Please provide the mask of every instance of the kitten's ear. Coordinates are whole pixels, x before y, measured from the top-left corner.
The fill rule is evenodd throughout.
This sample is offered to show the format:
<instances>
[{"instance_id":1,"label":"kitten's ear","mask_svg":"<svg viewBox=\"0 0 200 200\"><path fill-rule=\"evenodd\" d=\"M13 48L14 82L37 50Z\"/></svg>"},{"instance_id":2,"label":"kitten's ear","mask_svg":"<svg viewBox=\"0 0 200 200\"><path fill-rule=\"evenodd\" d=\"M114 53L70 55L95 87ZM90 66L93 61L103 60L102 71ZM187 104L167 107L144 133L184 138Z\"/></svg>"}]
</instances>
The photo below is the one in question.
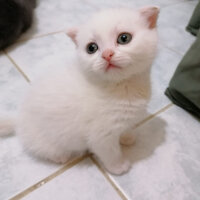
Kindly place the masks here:
<instances>
[{"instance_id":1,"label":"kitten's ear","mask_svg":"<svg viewBox=\"0 0 200 200\"><path fill-rule=\"evenodd\" d=\"M78 31L78 29L76 28L72 28L68 30L67 33L67 34L72 40L75 44L77 47L77 42L76 38Z\"/></svg>"},{"instance_id":2,"label":"kitten's ear","mask_svg":"<svg viewBox=\"0 0 200 200\"><path fill-rule=\"evenodd\" d=\"M149 28L152 29L156 27L156 24L158 16L160 9L159 7L155 6L147 6L149 7L144 7L140 9L140 12L143 17L145 17L148 23Z\"/></svg>"}]
</instances>

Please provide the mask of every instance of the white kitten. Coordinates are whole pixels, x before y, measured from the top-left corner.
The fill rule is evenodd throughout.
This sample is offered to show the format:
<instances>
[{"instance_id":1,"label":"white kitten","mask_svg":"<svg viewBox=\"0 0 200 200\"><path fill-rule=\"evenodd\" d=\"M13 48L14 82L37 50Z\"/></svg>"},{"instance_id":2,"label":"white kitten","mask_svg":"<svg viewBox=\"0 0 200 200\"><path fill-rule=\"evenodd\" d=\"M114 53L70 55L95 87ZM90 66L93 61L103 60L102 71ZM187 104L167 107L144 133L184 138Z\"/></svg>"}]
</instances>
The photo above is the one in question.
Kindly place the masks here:
<instances>
[{"instance_id":1,"label":"white kitten","mask_svg":"<svg viewBox=\"0 0 200 200\"><path fill-rule=\"evenodd\" d=\"M75 154L81 154L88 150L96 155L100 160L108 171L114 174L120 174L125 172L130 168L130 164L122 154L120 144L131 145L134 141L134 135L130 133L132 128L140 116L141 110L146 108L145 107L150 95L150 67L155 56L157 43L156 22L159 10L157 7L148 7L137 10L127 9L113 9L101 12L94 17L86 24L78 28L70 30L68 34L76 44L77 50L77 61L71 66L66 69L40 81L33 86L21 109L16 125L16 133L21 139L27 149L40 157L63 163ZM8 121L0 121L0 133L11 131L13 125Z\"/></svg>"}]
</instances>

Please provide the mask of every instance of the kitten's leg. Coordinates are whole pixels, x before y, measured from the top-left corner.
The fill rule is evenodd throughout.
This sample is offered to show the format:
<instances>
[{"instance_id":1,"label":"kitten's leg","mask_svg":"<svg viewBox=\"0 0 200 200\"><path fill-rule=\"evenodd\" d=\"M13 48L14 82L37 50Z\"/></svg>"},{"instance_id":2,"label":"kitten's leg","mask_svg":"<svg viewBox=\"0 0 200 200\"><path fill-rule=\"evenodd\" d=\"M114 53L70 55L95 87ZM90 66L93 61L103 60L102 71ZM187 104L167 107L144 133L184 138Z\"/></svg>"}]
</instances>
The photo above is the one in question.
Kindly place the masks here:
<instances>
[{"instance_id":1,"label":"kitten's leg","mask_svg":"<svg viewBox=\"0 0 200 200\"><path fill-rule=\"evenodd\" d=\"M120 138L120 144L130 146L128 145L133 145L135 142L136 138L136 134L130 133L124 133L126 134L122 134Z\"/></svg>"},{"instance_id":2,"label":"kitten's leg","mask_svg":"<svg viewBox=\"0 0 200 200\"><path fill-rule=\"evenodd\" d=\"M122 153L120 144L119 143L119 137L118 137L115 135L111 136L108 136L101 138L93 138L92 142L90 145L89 143L90 149L102 162L107 170L111 173L118 175L126 172L130 169L131 165L129 161L124 158Z\"/></svg>"}]
</instances>

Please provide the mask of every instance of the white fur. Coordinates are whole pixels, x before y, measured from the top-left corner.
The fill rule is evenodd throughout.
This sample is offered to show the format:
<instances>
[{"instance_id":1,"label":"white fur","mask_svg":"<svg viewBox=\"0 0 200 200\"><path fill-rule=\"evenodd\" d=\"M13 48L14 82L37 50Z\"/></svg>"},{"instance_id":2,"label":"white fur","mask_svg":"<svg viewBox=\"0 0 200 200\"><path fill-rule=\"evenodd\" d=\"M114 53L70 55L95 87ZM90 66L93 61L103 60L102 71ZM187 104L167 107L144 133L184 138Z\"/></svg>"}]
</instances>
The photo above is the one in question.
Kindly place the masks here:
<instances>
[{"instance_id":1,"label":"white fur","mask_svg":"<svg viewBox=\"0 0 200 200\"><path fill-rule=\"evenodd\" d=\"M130 168L130 164L122 154L120 146L120 136L122 144L132 144L133 140L131 130L135 123L141 116L141 110L145 109L146 103L150 96L150 83L149 72L156 50L157 38L156 29L149 29L145 18L139 12L128 9L115 9L102 12L85 25L81 26L73 39L77 44L77 61L73 65L64 70L45 78L33 86L21 109L17 124L16 133L21 139L27 149L38 156L58 162L66 162L71 155L84 153L88 150L96 155L110 172L116 174L120 174L125 172ZM102 52L107 48L112 48L115 53L113 57L113 62L117 65L122 67L122 69L111 69L105 73L106 62L101 56ZM116 45L118 34L122 32L126 32L133 33L133 39L128 45ZM99 50L94 54L87 54L85 49L87 44L92 41L98 42Z\"/></svg>"},{"instance_id":2,"label":"white fur","mask_svg":"<svg viewBox=\"0 0 200 200\"><path fill-rule=\"evenodd\" d=\"M14 124L14 120L13 120L10 118L5 119L4 117L4 119L0 119L0 136L8 136L13 134L11 133L13 133L15 129Z\"/></svg>"}]
</instances>

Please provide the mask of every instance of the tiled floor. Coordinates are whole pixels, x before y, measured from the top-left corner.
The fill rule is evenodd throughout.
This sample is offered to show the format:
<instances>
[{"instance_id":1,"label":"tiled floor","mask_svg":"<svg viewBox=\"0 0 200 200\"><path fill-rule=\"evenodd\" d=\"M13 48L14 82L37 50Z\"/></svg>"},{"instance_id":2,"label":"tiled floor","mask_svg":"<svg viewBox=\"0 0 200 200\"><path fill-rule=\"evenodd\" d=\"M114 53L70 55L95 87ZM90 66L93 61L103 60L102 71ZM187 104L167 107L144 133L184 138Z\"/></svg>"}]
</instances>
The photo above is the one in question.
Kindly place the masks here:
<instances>
[{"instance_id":1,"label":"tiled floor","mask_svg":"<svg viewBox=\"0 0 200 200\"><path fill-rule=\"evenodd\" d=\"M163 93L177 65L185 52L195 39L184 30L198 0L80 0L40 0L36 9L36 22L32 29L22 37L17 44L1 53L0 58L0 112L4 114L15 112L30 83L41 73L45 73L47 69L56 67L59 71L60 67L66 66L74 51L74 46L65 33L66 29L84 21L92 13L102 8L121 6L140 6L150 4L161 6L161 11L158 26L160 38L159 51L152 70L152 80L153 94L148 108L149 112L142 121L138 121L137 131L139 135L136 143L133 147L124 148L124 151L133 163L132 169L127 174L120 176L114 176L109 174L100 167L96 160L89 155L78 159L67 165L58 165L37 159L25 153L16 137L0 138L0 200L9 199L35 199L40 200L69 199L92 200L101 199L116 200L121 199L144 200L200 200L200 123L189 114L172 104Z\"/></svg>"}]
</instances>

